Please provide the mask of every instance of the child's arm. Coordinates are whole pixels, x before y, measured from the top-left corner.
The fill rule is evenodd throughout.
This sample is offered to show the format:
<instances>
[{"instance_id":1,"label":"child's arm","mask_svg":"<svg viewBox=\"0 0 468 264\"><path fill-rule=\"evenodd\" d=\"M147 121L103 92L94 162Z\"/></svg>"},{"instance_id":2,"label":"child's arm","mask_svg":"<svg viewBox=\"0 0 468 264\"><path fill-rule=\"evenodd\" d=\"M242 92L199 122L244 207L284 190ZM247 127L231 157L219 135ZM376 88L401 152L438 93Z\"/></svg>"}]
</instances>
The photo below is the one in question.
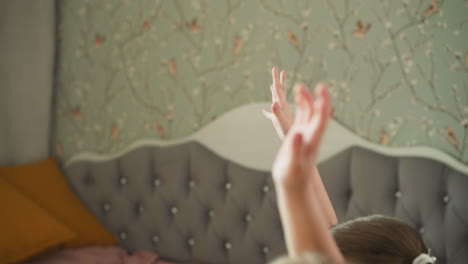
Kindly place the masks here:
<instances>
[{"instance_id":1,"label":"child's arm","mask_svg":"<svg viewBox=\"0 0 468 264\"><path fill-rule=\"evenodd\" d=\"M285 87L286 73L283 69L279 75L278 70L275 66L272 70L272 84L270 88L272 95L272 101L271 112L265 109L263 112L265 116L271 120L280 138L283 139L287 134L294 121L294 114L287 101L286 91ZM316 193L318 202L323 214L325 214L328 227L334 226L338 223L336 215L331 202L325 189L318 170L315 165L312 175L313 175L310 187L312 192ZM313 97L309 94L305 94L305 99L313 103Z\"/></svg>"},{"instance_id":2,"label":"child's arm","mask_svg":"<svg viewBox=\"0 0 468 264\"><path fill-rule=\"evenodd\" d=\"M328 228L326 217L323 213L317 193L310 190L309 186L314 183L313 173L315 161L318 153L318 148L329 117L328 111L330 103L326 87L322 84L317 90L318 99L313 102L307 99L308 92L303 85L296 92L296 104L298 109L296 118L284 140L273 166L273 177L277 193L278 205L284 231L287 248L290 256L295 257L309 251L317 251L340 263L344 260Z\"/></svg>"},{"instance_id":3,"label":"child's arm","mask_svg":"<svg viewBox=\"0 0 468 264\"><path fill-rule=\"evenodd\" d=\"M334 209L327 192L324 186L320 175L318 169L314 164L314 169L312 173L312 183L310 188L312 189L320 206L322 212L325 216L328 228L329 228L338 224L338 221Z\"/></svg>"},{"instance_id":4,"label":"child's arm","mask_svg":"<svg viewBox=\"0 0 468 264\"><path fill-rule=\"evenodd\" d=\"M304 190L300 190L289 188L284 186L278 185L276 189L279 210L289 257L295 257L300 256L307 252L317 252L322 254L337 262L343 262L343 257L328 228L328 224L324 216L321 212L320 206L315 196Z\"/></svg>"}]
</instances>

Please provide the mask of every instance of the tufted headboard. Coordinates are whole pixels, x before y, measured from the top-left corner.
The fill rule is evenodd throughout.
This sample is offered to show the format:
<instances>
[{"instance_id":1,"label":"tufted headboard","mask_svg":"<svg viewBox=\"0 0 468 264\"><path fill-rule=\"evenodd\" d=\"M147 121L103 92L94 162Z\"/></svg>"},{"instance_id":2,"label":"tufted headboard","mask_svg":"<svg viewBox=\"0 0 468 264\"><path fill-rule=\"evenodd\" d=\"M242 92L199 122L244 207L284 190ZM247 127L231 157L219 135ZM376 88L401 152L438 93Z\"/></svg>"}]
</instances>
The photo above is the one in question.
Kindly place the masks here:
<instances>
[{"instance_id":1,"label":"tufted headboard","mask_svg":"<svg viewBox=\"0 0 468 264\"><path fill-rule=\"evenodd\" d=\"M395 157L384 155L359 147L354 147L344 151L319 165L319 170L340 222L352 218L374 214L380 214L394 216L403 220L415 227L422 235L432 254L437 257L437 263L466 263L468 256L468 175L459 172L439 162L425 158L407 157Z\"/></svg>"},{"instance_id":2,"label":"tufted headboard","mask_svg":"<svg viewBox=\"0 0 468 264\"><path fill-rule=\"evenodd\" d=\"M120 238L121 245L131 250L138 249L154 250L163 256L176 261L202 263L264 263L285 252L285 248L271 178L269 172L248 169L221 158L198 143L192 142L172 147L143 147L130 152L121 158L104 162L77 162L67 168L68 178L84 202L113 233ZM441 263L464 263L468 257L468 206L467 202L468 177L438 162L420 158L399 158L386 156L355 146L320 164L319 169L340 221L355 217L373 214L384 214L398 217L415 226L423 235L426 242Z\"/></svg>"},{"instance_id":3,"label":"tufted headboard","mask_svg":"<svg viewBox=\"0 0 468 264\"><path fill-rule=\"evenodd\" d=\"M145 147L132 151L119 159L103 162L81 162L75 163L67 168L67 176L84 202L95 214L120 240L121 245L131 250L138 249L153 250L164 257L178 262L203 263L264 263L285 252L281 229L281 225L277 211L271 177L268 172L252 170L237 165L221 158L200 145L192 142L173 147Z\"/></svg>"},{"instance_id":4,"label":"tufted headboard","mask_svg":"<svg viewBox=\"0 0 468 264\"><path fill-rule=\"evenodd\" d=\"M265 263L286 252L269 169L271 161L261 161L268 166L253 166L249 163L254 157L249 152L230 154L245 149L259 155L255 151L262 147L262 140L268 142L267 148L270 153L273 140L266 131L257 133L268 135L243 144L244 138L237 133L225 142L217 141L216 136L202 137L167 145L143 143L113 157L83 156L69 162L64 168L68 180L86 205L120 240L121 245L130 250L143 249L152 250L166 258L181 263ZM364 147L359 144L338 146L345 137L332 135L341 129L333 121L321 151L324 157L318 167L340 222L354 217L376 214L395 216L408 222L420 231L427 244L438 259L437 263L465 263L468 257L468 174L452 163L430 157L437 155L429 151L424 151L429 157L418 157L410 150L402 152L376 147ZM219 144L230 145L229 153L220 151ZM230 123L219 120L217 124L221 127L229 127ZM216 131L216 124L209 129ZM274 152L265 156L274 157Z\"/></svg>"}]
</instances>

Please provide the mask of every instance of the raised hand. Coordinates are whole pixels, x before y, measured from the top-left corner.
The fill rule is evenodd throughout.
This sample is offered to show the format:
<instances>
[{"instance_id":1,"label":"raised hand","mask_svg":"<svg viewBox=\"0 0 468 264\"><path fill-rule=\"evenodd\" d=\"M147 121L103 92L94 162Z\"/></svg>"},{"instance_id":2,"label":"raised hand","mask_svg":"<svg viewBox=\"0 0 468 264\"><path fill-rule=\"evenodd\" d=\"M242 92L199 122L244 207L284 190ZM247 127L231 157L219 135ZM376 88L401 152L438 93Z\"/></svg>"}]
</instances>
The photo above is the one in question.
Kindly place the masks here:
<instances>
[{"instance_id":1,"label":"raised hand","mask_svg":"<svg viewBox=\"0 0 468 264\"><path fill-rule=\"evenodd\" d=\"M266 117L271 120L274 126L276 131L281 139L283 139L287 133L291 126L294 120L294 114L292 110L287 101L286 91L285 87L286 77L286 72L283 70L280 75L278 72L278 68L274 67L272 70L272 83L270 88L272 95L272 100L271 111L264 109L263 112Z\"/></svg>"},{"instance_id":2,"label":"raised hand","mask_svg":"<svg viewBox=\"0 0 468 264\"><path fill-rule=\"evenodd\" d=\"M273 176L276 183L290 187L305 187L314 172L319 146L329 118L330 102L326 84L318 84L315 90L316 100L313 97L304 85L300 84L295 88L295 103L297 108L296 117L290 128L289 132L284 139L273 166Z\"/></svg>"},{"instance_id":3,"label":"raised hand","mask_svg":"<svg viewBox=\"0 0 468 264\"><path fill-rule=\"evenodd\" d=\"M319 184L323 189L323 185L314 171L320 143L329 119L330 101L325 83L319 84L315 90L316 100L303 85L299 85L296 90L295 103L297 107L296 117L285 138L275 160L272 171L277 196L278 206L289 256L294 257L300 256L306 252L318 252L338 263L345 261L336 243L328 229L331 224L324 205L324 198L328 199L325 192L321 194L316 188ZM334 214L332 207L330 212Z\"/></svg>"}]
</instances>

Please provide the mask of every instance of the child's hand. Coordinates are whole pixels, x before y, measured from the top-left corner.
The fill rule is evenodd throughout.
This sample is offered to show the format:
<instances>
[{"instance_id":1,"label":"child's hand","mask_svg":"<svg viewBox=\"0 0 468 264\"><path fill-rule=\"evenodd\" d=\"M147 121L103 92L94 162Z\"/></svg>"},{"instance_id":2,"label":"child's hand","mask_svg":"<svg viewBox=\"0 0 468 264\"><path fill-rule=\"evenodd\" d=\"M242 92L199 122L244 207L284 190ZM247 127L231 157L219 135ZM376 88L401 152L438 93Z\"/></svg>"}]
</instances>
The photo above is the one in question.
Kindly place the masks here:
<instances>
[{"instance_id":1,"label":"child's hand","mask_svg":"<svg viewBox=\"0 0 468 264\"><path fill-rule=\"evenodd\" d=\"M272 172L275 183L287 188L291 188L297 190L304 190L313 173L318 153L318 149L329 118L330 101L326 84L318 84L315 90L315 99L302 83L295 88L295 102L297 109L296 117L288 133L285 138L274 163Z\"/></svg>"},{"instance_id":2,"label":"child's hand","mask_svg":"<svg viewBox=\"0 0 468 264\"><path fill-rule=\"evenodd\" d=\"M294 114L291 109L287 101L286 91L285 86L286 76L286 72L283 70L279 76L277 67L272 68L272 84L270 88L272 95L272 101L271 112L265 109L263 111L264 115L271 120L280 138L283 139L292 125L294 118Z\"/></svg>"},{"instance_id":3,"label":"child's hand","mask_svg":"<svg viewBox=\"0 0 468 264\"><path fill-rule=\"evenodd\" d=\"M285 138L274 163L272 172L276 190L278 206L289 256L294 257L313 251L322 253L338 264L345 261L337 245L328 229L331 222L336 222L336 218L318 174L314 174L319 145L326 127L329 116L330 102L326 85L320 83L315 90L316 100L303 85L299 85L296 90L295 103L297 107L296 117ZM310 190L308 186L314 187Z\"/></svg>"}]
</instances>

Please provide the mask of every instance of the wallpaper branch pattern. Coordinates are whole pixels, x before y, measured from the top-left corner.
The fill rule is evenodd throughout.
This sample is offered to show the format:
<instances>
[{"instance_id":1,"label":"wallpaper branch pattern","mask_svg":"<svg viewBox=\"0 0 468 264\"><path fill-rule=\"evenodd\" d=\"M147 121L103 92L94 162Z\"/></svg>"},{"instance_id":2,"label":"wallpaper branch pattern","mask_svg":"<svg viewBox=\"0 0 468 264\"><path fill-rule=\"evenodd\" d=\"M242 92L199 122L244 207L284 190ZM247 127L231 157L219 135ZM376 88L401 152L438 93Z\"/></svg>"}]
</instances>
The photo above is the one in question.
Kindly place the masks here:
<instances>
[{"instance_id":1,"label":"wallpaper branch pattern","mask_svg":"<svg viewBox=\"0 0 468 264\"><path fill-rule=\"evenodd\" d=\"M334 106L334 118L353 132L369 141L389 146L431 146L442 150L468 165L468 0L381 0L330 0L308 1L261 0L257 1L237 0L150 0L130 0L76 1L60 1L59 48L59 64L56 85L55 138L57 154L65 160L80 152L115 153L141 138L175 139L190 135L230 109L247 103L269 101L270 70L274 66L287 70L289 91L295 82L303 82L312 87L319 81L326 80L330 85Z\"/></svg>"}]
</instances>

